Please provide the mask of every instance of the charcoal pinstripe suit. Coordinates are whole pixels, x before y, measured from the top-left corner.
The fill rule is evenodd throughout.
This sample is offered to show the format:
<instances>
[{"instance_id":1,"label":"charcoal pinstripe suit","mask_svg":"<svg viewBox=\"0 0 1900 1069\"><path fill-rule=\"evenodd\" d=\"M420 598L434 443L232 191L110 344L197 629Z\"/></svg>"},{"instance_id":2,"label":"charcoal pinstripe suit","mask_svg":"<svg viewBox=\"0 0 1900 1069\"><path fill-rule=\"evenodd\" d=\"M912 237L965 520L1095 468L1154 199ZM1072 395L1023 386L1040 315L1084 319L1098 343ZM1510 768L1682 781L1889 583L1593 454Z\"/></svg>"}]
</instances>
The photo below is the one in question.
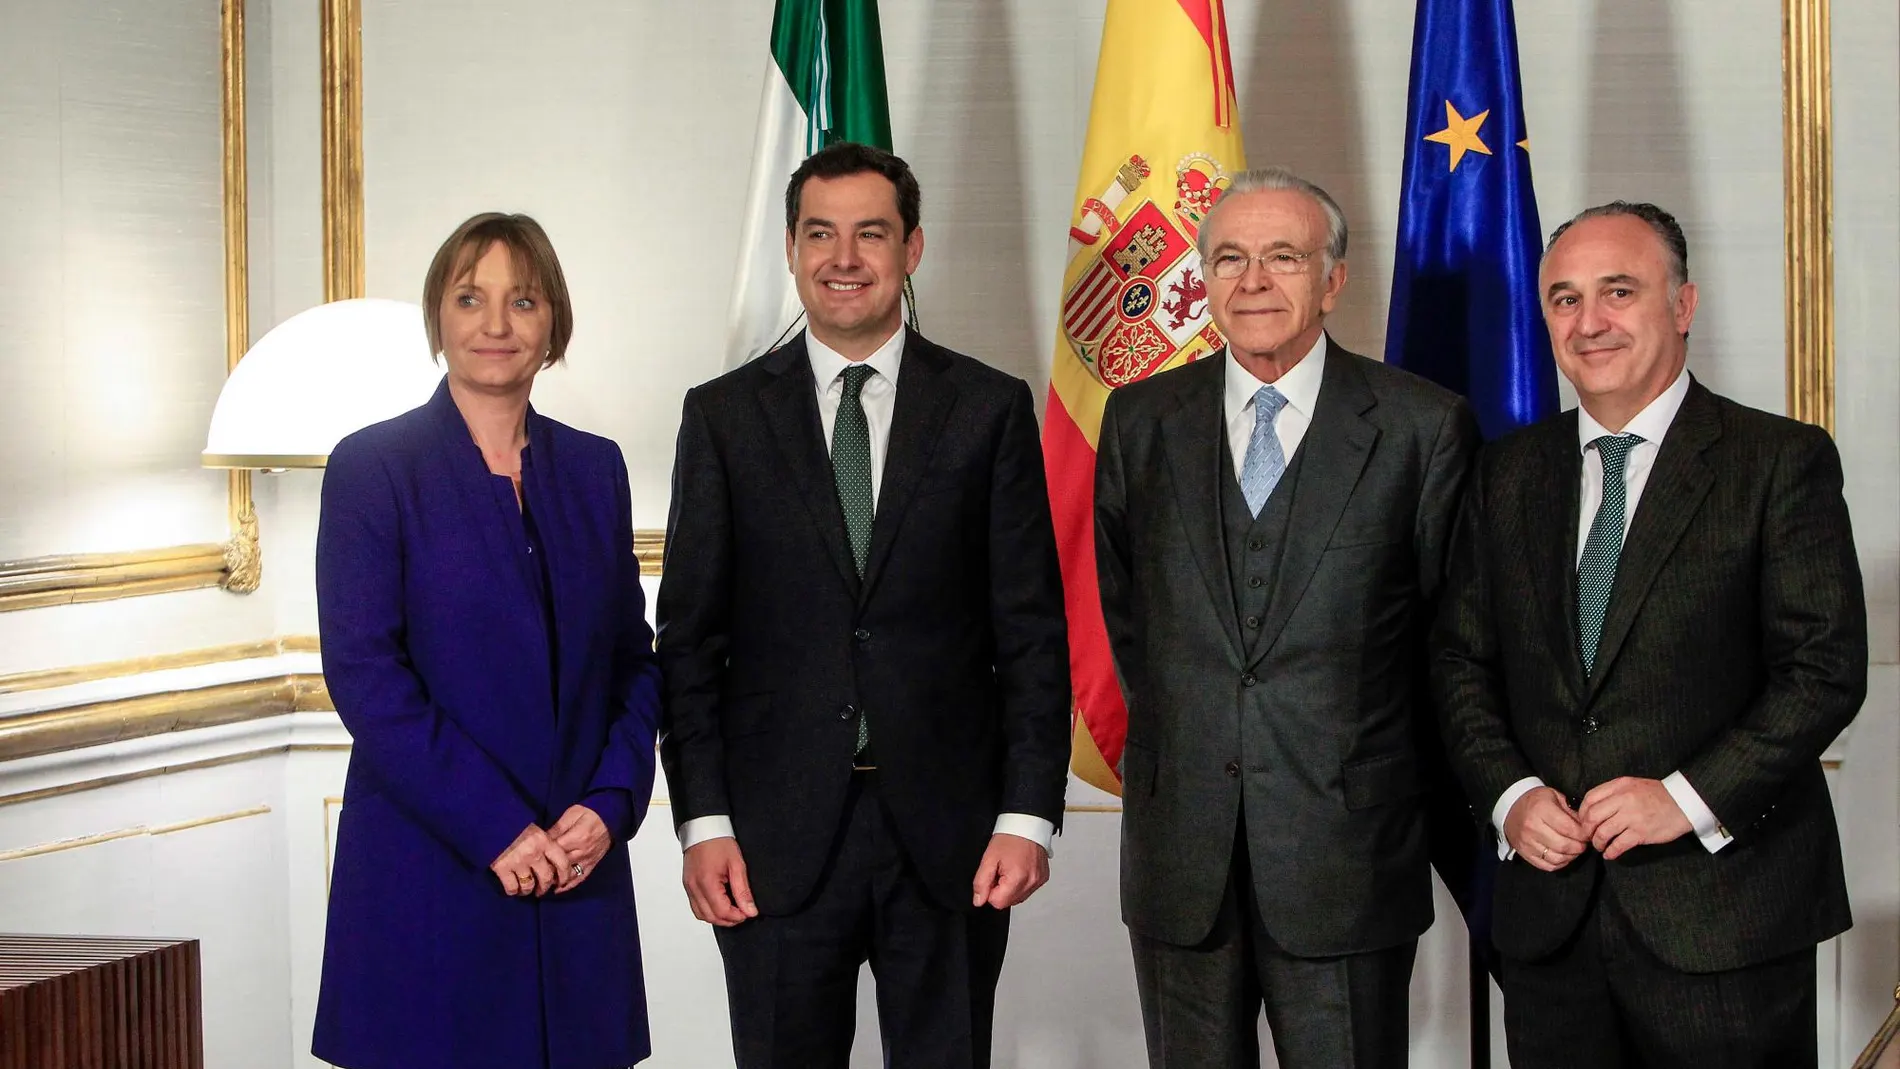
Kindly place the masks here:
<instances>
[{"instance_id":1,"label":"charcoal pinstripe suit","mask_svg":"<svg viewBox=\"0 0 1900 1069\"><path fill-rule=\"evenodd\" d=\"M1734 839L1713 854L1692 836L1634 850L1612 863L1593 850L1554 874L1513 860L1498 875L1493 939L1508 962L1535 962L1563 954L1595 923L1612 924L1667 977L1737 973L1806 952L1812 988L1811 948L1850 925L1838 830L1818 757L1858 712L1866 687L1866 613L1836 448L1823 430L1737 405L1694 383L1669 432L1628 530L1593 672L1586 678L1577 652L1575 571L1580 465L1575 411L1500 440L1485 450L1469 493L1433 648L1433 681L1452 764L1481 820L1511 784L1534 774L1575 803L1593 787L1622 775L1658 779L1680 769Z\"/></svg>"}]
</instances>

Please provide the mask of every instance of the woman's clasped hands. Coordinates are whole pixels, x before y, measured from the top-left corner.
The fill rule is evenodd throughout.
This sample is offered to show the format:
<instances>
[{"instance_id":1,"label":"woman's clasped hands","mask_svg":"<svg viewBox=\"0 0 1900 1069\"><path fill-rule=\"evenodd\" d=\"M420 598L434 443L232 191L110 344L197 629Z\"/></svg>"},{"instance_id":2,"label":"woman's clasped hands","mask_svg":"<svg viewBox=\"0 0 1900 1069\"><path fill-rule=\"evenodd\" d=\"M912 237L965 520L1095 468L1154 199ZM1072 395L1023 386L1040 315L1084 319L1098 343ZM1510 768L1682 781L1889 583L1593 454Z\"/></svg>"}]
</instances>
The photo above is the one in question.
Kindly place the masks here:
<instances>
[{"instance_id":1,"label":"woman's clasped hands","mask_svg":"<svg viewBox=\"0 0 1900 1069\"><path fill-rule=\"evenodd\" d=\"M540 897L550 893L564 893L580 885L592 872L613 842L611 835L600 818L591 808L576 804L568 809L551 829L544 830L537 825L528 825L489 867L498 879L505 894L514 897Z\"/></svg>"}]
</instances>

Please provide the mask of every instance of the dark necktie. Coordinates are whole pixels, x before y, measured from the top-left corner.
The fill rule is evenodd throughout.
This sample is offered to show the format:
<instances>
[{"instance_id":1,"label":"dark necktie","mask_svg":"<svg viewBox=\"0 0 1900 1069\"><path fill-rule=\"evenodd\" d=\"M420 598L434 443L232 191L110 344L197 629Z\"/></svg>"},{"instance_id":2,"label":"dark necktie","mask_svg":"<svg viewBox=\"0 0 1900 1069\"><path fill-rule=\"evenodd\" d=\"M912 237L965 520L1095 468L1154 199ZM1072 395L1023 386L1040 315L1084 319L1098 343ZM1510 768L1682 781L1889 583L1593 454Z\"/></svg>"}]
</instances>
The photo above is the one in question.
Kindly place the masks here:
<instances>
[{"instance_id":1,"label":"dark necktie","mask_svg":"<svg viewBox=\"0 0 1900 1069\"><path fill-rule=\"evenodd\" d=\"M843 392L834 425L831 458L836 486L857 573L862 578L866 566L874 516L869 426L860 397L865 382L877 372L868 365L854 364L843 371Z\"/></svg>"},{"instance_id":2,"label":"dark necktie","mask_svg":"<svg viewBox=\"0 0 1900 1069\"><path fill-rule=\"evenodd\" d=\"M857 573L862 579L866 566L874 516L869 426L861 401L861 389L876 370L863 364L854 364L844 370L842 396L834 424L831 457L836 486ZM859 711L854 756L862 757L867 750L869 738L868 721L863 712Z\"/></svg>"},{"instance_id":3,"label":"dark necktie","mask_svg":"<svg viewBox=\"0 0 1900 1069\"><path fill-rule=\"evenodd\" d=\"M1626 463L1630 452L1644 440L1637 435L1604 435L1592 441L1602 462L1602 498L1592 522L1577 568L1577 602L1579 650L1585 677L1589 677L1593 669L1625 534L1627 507Z\"/></svg>"}]
</instances>

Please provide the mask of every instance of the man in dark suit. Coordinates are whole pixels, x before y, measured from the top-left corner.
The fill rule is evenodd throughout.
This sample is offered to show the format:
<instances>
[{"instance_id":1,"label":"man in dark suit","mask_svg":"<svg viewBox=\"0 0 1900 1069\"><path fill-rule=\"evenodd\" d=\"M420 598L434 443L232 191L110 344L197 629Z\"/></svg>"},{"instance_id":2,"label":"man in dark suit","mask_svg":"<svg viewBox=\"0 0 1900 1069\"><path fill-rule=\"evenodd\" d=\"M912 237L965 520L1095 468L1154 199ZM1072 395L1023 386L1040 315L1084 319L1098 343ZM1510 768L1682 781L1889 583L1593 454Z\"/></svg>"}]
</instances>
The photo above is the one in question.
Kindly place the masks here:
<instances>
[{"instance_id":1,"label":"man in dark suit","mask_svg":"<svg viewBox=\"0 0 1900 1069\"><path fill-rule=\"evenodd\" d=\"M1838 834L1819 756L1856 714L1866 689L1866 615L1836 449L1824 430L1737 405L1706 390L1685 371L1687 339L1697 300L1681 227L1655 205L1618 202L1587 211L1555 232L1540 270L1539 291L1559 368L1577 390L1581 407L1489 446L1469 494L1434 648L1434 685L1452 762L1472 802L1502 837L1494 916L1511 1061L1517 1067L1719 1066L1728 1069L1816 1065L1815 945L1850 925Z\"/></svg>"},{"instance_id":2,"label":"man in dark suit","mask_svg":"<svg viewBox=\"0 0 1900 1069\"><path fill-rule=\"evenodd\" d=\"M900 158L848 142L813 153L792 177L787 194L787 254L809 325L794 341L688 393L678 445L666 563L657 605L666 701L661 752L685 855L684 882L696 916L714 925L725 963L735 1050L740 1069L843 1069L854 1037L857 971L867 959L874 970L886 1064L899 1068L988 1066L994 1000L1011 908L1048 879L1048 849L1062 813L1068 749L1069 674L1063 599L1032 397L1026 384L904 329L899 297L923 250L918 183Z\"/></svg>"},{"instance_id":3,"label":"man in dark suit","mask_svg":"<svg viewBox=\"0 0 1900 1069\"><path fill-rule=\"evenodd\" d=\"M1104 415L1097 456L1096 539L1104 617L1130 713L1123 763L1122 905L1131 936L1151 1066L1172 1069L1255 1065L1262 1002L1280 1065L1287 1069L1404 1066L1408 1047L1407 993L1418 937L1432 922L1421 743L1435 744L1423 691L1423 642L1459 497L1478 441L1475 420L1458 397L1417 377L1343 350L1322 329L1347 279L1345 218L1325 191L1279 169L1237 175L1200 231L1212 315L1228 343L1220 354L1114 391Z\"/></svg>"}]
</instances>

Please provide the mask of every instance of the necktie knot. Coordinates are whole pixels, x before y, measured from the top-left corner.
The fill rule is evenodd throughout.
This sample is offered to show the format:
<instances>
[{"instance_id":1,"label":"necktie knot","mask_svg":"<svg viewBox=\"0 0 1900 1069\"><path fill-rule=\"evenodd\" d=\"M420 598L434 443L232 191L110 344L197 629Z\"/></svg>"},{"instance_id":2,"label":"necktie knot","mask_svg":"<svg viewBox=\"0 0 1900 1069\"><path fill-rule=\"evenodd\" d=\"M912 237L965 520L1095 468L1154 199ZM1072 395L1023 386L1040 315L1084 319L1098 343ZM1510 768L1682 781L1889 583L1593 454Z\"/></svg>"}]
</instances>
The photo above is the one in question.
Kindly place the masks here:
<instances>
[{"instance_id":1,"label":"necktie knot","mask_svg":"<svg viewBox=\"0 0 1900 1069\"><path fill-rule=\"evenodd\" d=\"M1601 459L1606 480L1614 476L1620 477L1630 454L1636 446L1643 443L1645 439L1633 434L1605 435L1593 440L1592 444L1597 450Z\"/></svg>"},{"instance_id":2,"label":"necktie knot","mask_svg":"<svg viewBox=\"0 0 1900 1069\"><path fill-rule=\"evenodd\" d=\"M1270 424L1276 419L1278 414L1288 403L1288 399L1272 385L1262 385L1253 396L1257 423L1264 420Z\"/></svg>"},{"instance_id":3,"label":"necktie knot","mask_svg":"<svg viewBox=\"0 0 1900 1069\"><path fill-rule=\"evenodd\" d=\"M1287 403L1287 398L1272 386L1262 385L1253 396L1255 421L1240 473L1241 490L1251 512L1256 519L1286 470L1286 457L1273 427L1277 414Z\"/></svg>"},{"instance_id":4,"label":"necktie knot","mask_svg":"<svg viewBox=\"0 0 1900 1069\"><path fill-rule=\"evenodd\" d=\"M876 374L876 370L867 364L855 363L842 370L844 397L854 399L860 396L862 388L872 375Z\"/></svg>"}]
</instances>

